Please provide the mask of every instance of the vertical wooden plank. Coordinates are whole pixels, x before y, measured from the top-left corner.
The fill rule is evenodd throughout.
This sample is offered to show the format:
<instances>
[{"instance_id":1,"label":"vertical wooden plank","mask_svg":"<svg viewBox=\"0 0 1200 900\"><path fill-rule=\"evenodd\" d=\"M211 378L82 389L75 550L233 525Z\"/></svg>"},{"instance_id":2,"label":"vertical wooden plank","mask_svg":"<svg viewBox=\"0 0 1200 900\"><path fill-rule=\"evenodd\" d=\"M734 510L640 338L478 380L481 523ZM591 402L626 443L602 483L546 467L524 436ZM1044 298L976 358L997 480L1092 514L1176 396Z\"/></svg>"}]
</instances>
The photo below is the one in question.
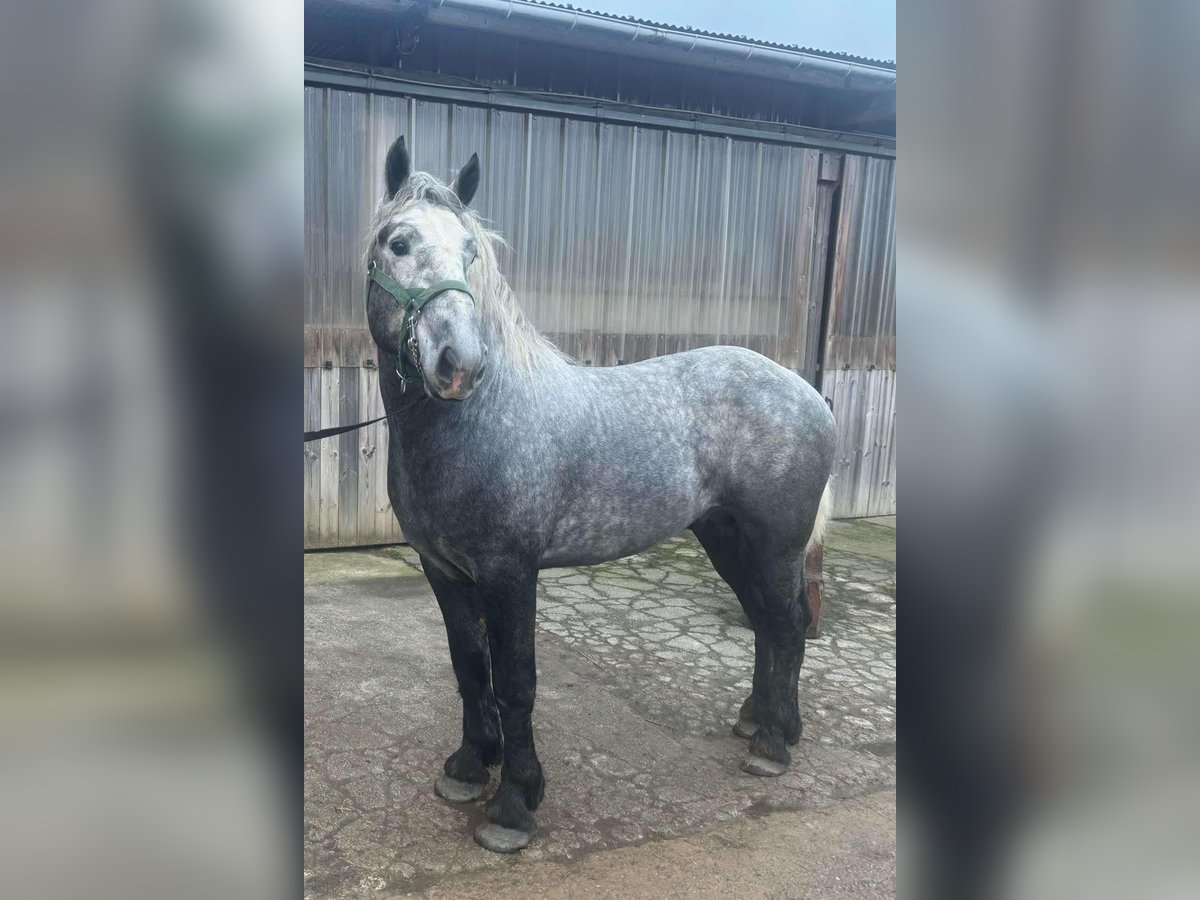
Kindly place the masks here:
<instances>
[{"instance_id":1,"label":"vertical wooden plank","mask_svg":"<svg viewBox=\"0 0 1200 900\"><path fill-rule=\"evenodd\" d=\"M839 325L844 305L847 280L847 270L853 235L856 227L855 209L862 158L848 155L843 162L842 185L837 217L838 221L834 255L828 295L828 340L825 350L826 365L837 365L838 361L832 358L830 347L833 337L839 333Z\"/></svg>"},{"instance_id":2,"label":"vertical wooden plank","mask_svg":"<svg viewBox=\"0 0 1200 900\"><path fill-rule=\"evenodd\" d=\"M304 444L304 548L314 547L319 544L319 530L320 463L321 441ZM305 417L304 431L317 430L320 426L320 368L304 368L304 413Z\"/></svg>"},{"instance_id":3,"label":"vertical wooden plank","mask_svg":"<svg viewBox=\"0 0 1200 900\"><path fill-rule=\"evenodd\" d=\"M866 434L864 451L867 455L860 491L862 515L873 515L876 508L877 488L881 478L880 469L882 458L882 417L884 412L885 394L885 381L882 377L885 373L881 370L872 370L867 373L870 386L870 397L867 414L868 433Z\"/></svg>"},{"instance_id":4,"label":"vertical wooden plank","mask_svg":"<svg viewBox=\"0 0 1200 900\"><path fill-rule=\"evenodd\" d=\"M360 543L372 544L385 542L376 524L375 498L377 486L375 457L378 451L376 443L376 426L367 426L357 432L357 446L359 473L357 520L357 530ZM363 421L377 417L382 412L376 412L378 392L378 370L374 368L363 368L359 374L359 413Z\"/></svg>"},{"instance_id":5,"label":"vertical wooden plank","mask_svg":"<svg viewBox=\"0 0 1200 900\"><path fill-rule=\"evenodd\" d=\"M894 395L892 390L893 384L890 371L881 369L875 371L878 384L876 399L876 417L875 456L871 482L868 488L868 515L886 515L884 499L887 483L887 471L890 441L889 429Z\"/></svg>"},{"instance_id":6,"label":"vertical wooden plank","mask_svg":"<svg viewBox=\"0 0 1200 900\"><path fill-rule=\"evenodd\" d=\"M822 374L821 383L819 387L822 395L830 401L831 410L834 417L838 436L835 445L835 453L830 478L833 507L832 515L837 516L841 506L840 502L841 486L841 452L842 414L837 383L838 373L834 371L827 371Z\"/></svg>"},{"instance_id":7,"label":"vertical wooden plank","mask_svg":"<svg viewBox=\"0 0 1200 900\"><path fill-rule=\"evenodd\" d=\"M338 540L340 546L350 546L363 543L358 534L359 448L360 432L352 431L336 437L339 452L338 479ZM359 376L362 369L355 367L341 367L339 371L338 404L339 423L354 423L364 420L359 414Z\"/></svg>"},{"instance_id":8,"label":"vertical wooden plank","mask_svg":"<svg viewBox=\"0 0 1200 900\"><path fill-rule=\"evenodd\" d=\"M834 239L833 230L833 198L836 186L828 183L819 183L818 195L814 225L815 238L811 260L812 273L808 295L803 346L799 348L802 368L798 369L813 385L819 384L820 374L817 368L820 356L820 332L822 316L827 295L826 284L830 241Z\"/></svg>"},{"instance_id":9,"label":"vertical wooden plank","mask_svg":"<svg viewBox=\"0 0 1200 900\"><path fill-rule=\"evenodd\" d=\"M808 321L808 307L812 294L814 232L818 225L817 218L814 214L817 200L817 179L819 154L815 151L804 150L796 155L801 168L798 195L795 200L797 223L794 250L796 262L794 289L787 349L785 355L786 365L794 371L804 372L806 361L804 355L806 326Z\"/></svg>"},{"instance_id":10,"label":"vertical wooden plank","mask_svg":"<svg viewBox=\"0 0 1200 900\"><path fill-rule=\"evenodd\" d=\"M872 455L870 476L865 487L865 505L868 515L879 514L881 493L884 477L887 407L888 409L888 372L884 370L876 370L871 373L875 384L873 417Z\"/></svg>"},{"instance_id":11,"label":"vertical wooden plank","mask_svg":"<svg viewBox=\"0 0 1200 900\"><path fill-rule=\"evenodd\" d=\"M376 483L376 495L374 503L376 530L383 542L394 542L403 540L399 525L391 505L387 487L387 462L391 437L389 423L385 421L372 426L376 448L374 472ZM377 388L374 392L377 415L382 415L384 411L382 399Z\"/></svg>"},{"instance_id":12,"label":"vertical wooden plank","mask_svg":"<svg viewBox=\"0 0 1200 900\"><path fill-rule=\"evenodd\" d=\"M864 444L867 426L866 408L869 403L866 372L850 370L847 380L855 406L848 431L851 466L848 476L850 516L861 516L859 505L860 488L865 459Z\"/></svg>"},{"instance_id":13,"label":"vertical wooden plank","mask_svg":"<svg viewBox=\"0 0 1200 900\"><path fill-rule=\"evenodd\" d=\"M318 546L338 546L338 441L326 439L320 442L319 527ZM339 372L338 368L320 368L321 427L330 427L341 423L338 418L338 394Z\"/></svg>"},{"instance_id":14,"label":"vertical wooden plank","mask_svg":"<svg viewBox=\"0 0 1200 900\"><path fill-rule=\"evenodd\" d=\"M895 480L896 474L895 429L896 395L896 372L889 370L880 370L884 381L884 404L881 417L881 442L878 484L878 495L871 515L890 515L896 512Z\"/></svg>"},{"instance_id":15,"label":"vertical wooden plank","mask_svg":"<svg viewBox=\"0 0 1200 900\"><path fill-rule=\"evenodd\" d=\"M328 261L327 229L329 220L326 194L328 170L327 123L328 88L305 87L304 203L305 241L304 326L317 326L328 322L326 294L328 286L326 269ZM313 344L309 349L317 365L321 358L320 333L318 328L312 332Z\"/></svg>"},{"instance_id":16,"label":"vertical wooden plank","mask_svg":"<svg viewBox=\"0 0 1200 900\"><path fill-rule=\"evenodd\" d=\"M834 516L847 517L854 514L854 495L859 457L856 432L861 425L861 409L858 397L856 371L837 370L829 373L834 383L832 398L834 402L834 413L838 426L837 452L835 457Z\"/></svg>"},{"instance_id":17,"label":"vertical wooden plank","mask_svg":"<svg viewBox=\"0 0 1200 900\"><path fill-rule=\"evenodd\" d=\"M851 369L826 371L822 384L823 394L831 399L838 430L833 476L834 516L839 517L890 515L896 512L895 474L896 470L895 435L895 372L886 369L866 370Z\"/></svg>"},{"instance_id":18,"label":"vertical wooden plank","mask_svg":"<svg viewBox=\"0 0 1200 900\"><path fill-rule=\"evenodd\" d=\"M840 515L851 518L854 514L854 494L857 476L858 457L855 430L861 423L861 409L856 389L856 372L849 370L839 370L839 389L841 393L843 415L839 418L840 426L839 441L842 470L841 476Z\"/></svg>"},{"instance_id":19,"label":"vertical wooden plank","mask_svg":"<svg viewBox=\"0 0 1200 900\"><path fill-rule=\"evenodd\" d=\"M860 444L861 462L855 487L855 515L865 516L870 514L870 490L878 458L878 424L877 416L880 379L876 376L882 373L876 371L869 371L860 373L864 399L862 414L862 436Z\"/></svg>"}]
</instances>

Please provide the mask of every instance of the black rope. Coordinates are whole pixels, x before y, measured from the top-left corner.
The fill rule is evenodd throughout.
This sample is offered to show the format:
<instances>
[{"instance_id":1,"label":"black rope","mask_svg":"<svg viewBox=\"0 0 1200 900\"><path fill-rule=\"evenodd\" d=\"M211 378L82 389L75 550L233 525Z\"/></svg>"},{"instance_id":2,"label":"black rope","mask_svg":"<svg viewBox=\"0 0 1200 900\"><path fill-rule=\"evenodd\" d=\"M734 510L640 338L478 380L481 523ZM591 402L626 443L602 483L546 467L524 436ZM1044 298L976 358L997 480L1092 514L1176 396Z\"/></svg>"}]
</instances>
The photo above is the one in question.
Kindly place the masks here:
<instances>
[{"instance_id":1,"label":"black rope","mask_svg":"<svg viewBox=\"0 0 1200 900\"><path fill-rule=\"evenodd\" d=\"M388 412L384 415L371 420L349 425L337 426L314 431L304 431L304 443L338 435L378 423L397 413L402 412L412 407L423 398L419 391L414 400L405 406Z\"/></svg>"},{"instance_id":2,"label":"black rope","mask_svg":"<svg viewBox=\"0 0 1200 900\"><path fill-rule=\"evenodd\" d=\"M355 424L334 427L313 431L308 431L304 432L304 441L305 443L341 434L377 423L387 418L389 414L367 421Z\"/></svg>"}]
</instances>

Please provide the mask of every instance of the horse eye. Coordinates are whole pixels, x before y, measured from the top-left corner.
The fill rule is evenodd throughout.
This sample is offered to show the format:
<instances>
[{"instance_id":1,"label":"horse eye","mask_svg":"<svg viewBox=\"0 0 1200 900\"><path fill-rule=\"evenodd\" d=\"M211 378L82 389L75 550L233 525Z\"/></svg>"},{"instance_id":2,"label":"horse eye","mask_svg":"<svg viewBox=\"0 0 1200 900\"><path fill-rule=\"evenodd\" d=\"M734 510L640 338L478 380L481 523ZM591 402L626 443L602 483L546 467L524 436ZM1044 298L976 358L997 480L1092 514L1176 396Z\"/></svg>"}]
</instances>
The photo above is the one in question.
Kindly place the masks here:
<instances>
[{"instance_id":1,"label":"horse eye","mask_svg":"<svg viewBox=\"0 0 1200 900\"><path fill-rule=\"evenodd\" d=\"M409 245L407 241L401 240L396 240L391 243L390 246L391 251L397 256L403 256L408 254L409 250Z\"/></svg>"}]
</instances>

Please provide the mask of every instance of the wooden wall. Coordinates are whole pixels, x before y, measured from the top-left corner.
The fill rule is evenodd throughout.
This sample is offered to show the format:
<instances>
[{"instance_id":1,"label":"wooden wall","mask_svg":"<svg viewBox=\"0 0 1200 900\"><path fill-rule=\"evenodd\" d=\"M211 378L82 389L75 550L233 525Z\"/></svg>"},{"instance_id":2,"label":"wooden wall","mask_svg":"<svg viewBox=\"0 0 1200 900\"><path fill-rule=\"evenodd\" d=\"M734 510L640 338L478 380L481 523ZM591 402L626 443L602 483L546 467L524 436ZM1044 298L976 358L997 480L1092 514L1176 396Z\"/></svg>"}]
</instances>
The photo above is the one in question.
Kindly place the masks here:
<instances>
[{"instance_id":1,"label":"wooden wall","mask_svg":"<svg viewBox=\"0 0 1200 900\"><path fill-rule=\"evenodd\" d=\"M833 476L834 516L839 517L890 515L896 512L895 404L896 360L895 211L895 161L846 156L838 207L834 256L830 278L822 391L831 402L839 427L838 451Z\"/></svg>"},{"instance_id":2,"label":"wooden wall","mask_svg":"<svg viewBox=\"0 0 1200 900\"><path fill-rule=\"evenodd\" d=\"M793 145L500 109L404 96L393 85L385 92L369 93L316 84L306 86L305 430L321 428L380 416L375 350L366 329L361 244L363 229L380 195L383 159L394 137L404 133L416 166L448 180L473 151L480 154L484 174L475 206L502 231L510 245L501 263L532 321L567 352L592 365L616 365L709 344L737 344L754 348L817 384L829 260L833 258L842 318L831 328L825 351L839 360L859 361L869 338L894 370L894 298L890 340L870 334L889 320L866 296L881 287L867 270L877 258L859 252L881 215L868 201L882 184L865 159ZM383 424L305 446L305 546L311 548L389 543L403 539L385 496L387 432ZM842 466L840 509L887 509L880 492L853 488L853 500L844 500L853 467ZM826 378L823 389L854 418L867 409L839 384ZM832 231L838 185L848 175L854 187L841 193L843 229ZM846 440L859 433L857 421L840 423ZM875 479L859 465L853 478Z\"/></svg>"}]
</instances>

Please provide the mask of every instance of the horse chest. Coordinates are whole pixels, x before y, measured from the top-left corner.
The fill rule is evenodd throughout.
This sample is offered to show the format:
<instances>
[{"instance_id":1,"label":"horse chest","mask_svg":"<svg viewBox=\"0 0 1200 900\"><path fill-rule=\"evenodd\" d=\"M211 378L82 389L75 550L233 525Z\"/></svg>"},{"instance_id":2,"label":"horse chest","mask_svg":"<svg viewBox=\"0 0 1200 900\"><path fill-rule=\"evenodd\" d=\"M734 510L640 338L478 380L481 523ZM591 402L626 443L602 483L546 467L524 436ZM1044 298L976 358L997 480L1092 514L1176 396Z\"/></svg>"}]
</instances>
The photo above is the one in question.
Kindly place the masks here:
<instances>
[{"instance_id":1,"label":"horse chest","mask_svg":"<svg viewBox=\"0 0 1200 900\"><path fill-rule=\"evenodd\" d=\"M421 554L426 561L435 565L447 575L455 579L475 581L478 551L473 540L456 529L453 522L440 515L436 503L430 503L427 497L412 489L413 485L398 485L393 478L389 487L393 508L408 543Z\"/></svg>"},{"instance_id":2,"label":"horse chest","mask_svg":"<svg viewBox=\"0 0 1200 900\"><path fill-rule=\"evenodd\" d=\"M450 455L441 459L436 472L424 467L406 467L400 459L390 472L388 487L392 507L408 541L423 554L451 560L455 569L468 572L474 568L473 560L486 551L486 546L501 530L494 520L495 506L488 501L490 490L476 477L465 477Z\"/></svg>"},{"instance_id":3,"label":"horse chest","mask_svg":"<svg viewBox=\"0 0 1200 900\"><path fill-rule=\"evenodd\" d=\"M389 495L393 509L407 537L415 542L423 539L427 542L436 536L442 530L438 512L444 506L439 500L436 485L400 474L389 478Z\"/></svg>"}]
</instances>

